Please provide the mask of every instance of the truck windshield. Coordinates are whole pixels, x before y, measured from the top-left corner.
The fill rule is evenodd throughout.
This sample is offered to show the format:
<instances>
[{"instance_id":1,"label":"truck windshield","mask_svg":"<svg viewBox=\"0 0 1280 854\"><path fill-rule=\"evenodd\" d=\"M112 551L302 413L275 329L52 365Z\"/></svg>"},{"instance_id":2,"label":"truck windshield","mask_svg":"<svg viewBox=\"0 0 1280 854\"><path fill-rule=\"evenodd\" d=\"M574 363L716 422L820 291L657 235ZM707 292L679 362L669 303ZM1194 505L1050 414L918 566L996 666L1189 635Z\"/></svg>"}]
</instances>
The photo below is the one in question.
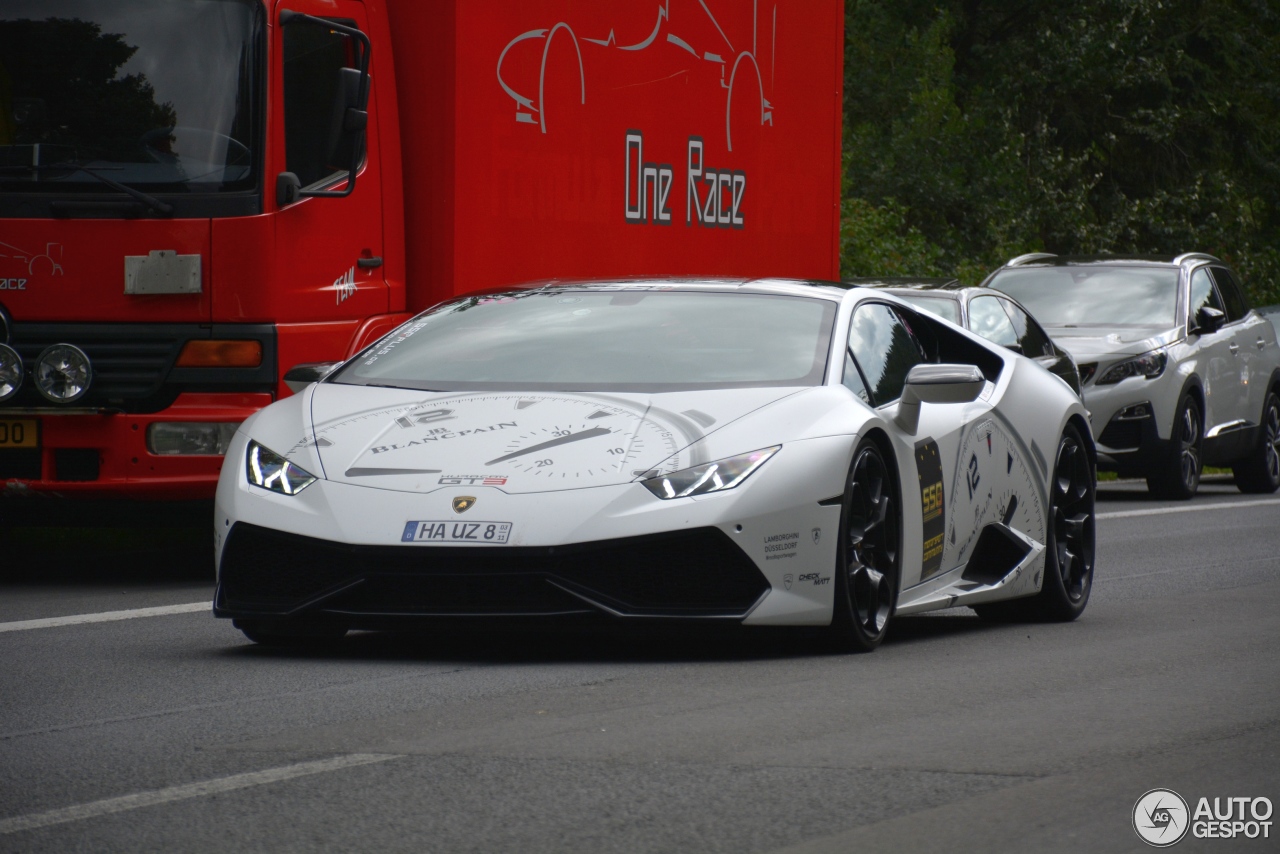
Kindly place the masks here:
<instances>
[{"instance_id":1,"label":"truck windshield","mask_svg":"<svg viewBox=\"0 0 1280 854\"><path fill-rule=\"evenodd\" d=\"M118 193L100 179L104 178L149 192L219 192L254 188L259 170L257 105L259 88L257 65L264 22L257 0L125 0L105 4L102 0L5 0L0 6L0 190L25 193L88 192Z\"/></svg>"},{"instance_id":2,"label":"truck windshield","mask_svg":"<svg viewBox=\"0 0 1280 854\"><path fill-rule=\"evenodd\" d=\"M816 385L822 383L837 303L822 299L739 293L649 291L604 288L600 290L529 290L455 300L416 317L353 360L335 376L333 382L427 390L524 390L660 392L700 389Z\"/></svg>"}]
</instances>

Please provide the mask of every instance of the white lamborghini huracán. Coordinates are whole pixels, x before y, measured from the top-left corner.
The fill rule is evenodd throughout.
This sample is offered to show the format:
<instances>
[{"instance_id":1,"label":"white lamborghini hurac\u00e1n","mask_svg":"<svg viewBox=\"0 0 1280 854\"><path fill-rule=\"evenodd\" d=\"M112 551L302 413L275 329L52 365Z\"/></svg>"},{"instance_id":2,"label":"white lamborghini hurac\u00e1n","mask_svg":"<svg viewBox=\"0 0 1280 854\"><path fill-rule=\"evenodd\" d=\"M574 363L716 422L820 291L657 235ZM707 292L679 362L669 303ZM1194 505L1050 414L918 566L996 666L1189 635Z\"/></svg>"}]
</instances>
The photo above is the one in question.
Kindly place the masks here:
<instances>
[{"instance_id":1,"label":"white lamborghini hurac\u00e1n","mask_svg":"<svg viewBox=\"0 0 1280 854\"><path fill-rule=\"evenodd\" d=\"M777 280L623 280L548 284L454 299L430 309L326 375L243 423L227 455L216 499L218 584L214 609L259 643L295 643L347 632L468 618L647 620L693 619L820 627L839 647L870 651L882 641L892 616L964 604L994 618L1075 619L1088 603L1094 560L1094 447L1086 412L1069 388L1040 365L877 291L820 282Z\"/></svg>"}]
</instances>

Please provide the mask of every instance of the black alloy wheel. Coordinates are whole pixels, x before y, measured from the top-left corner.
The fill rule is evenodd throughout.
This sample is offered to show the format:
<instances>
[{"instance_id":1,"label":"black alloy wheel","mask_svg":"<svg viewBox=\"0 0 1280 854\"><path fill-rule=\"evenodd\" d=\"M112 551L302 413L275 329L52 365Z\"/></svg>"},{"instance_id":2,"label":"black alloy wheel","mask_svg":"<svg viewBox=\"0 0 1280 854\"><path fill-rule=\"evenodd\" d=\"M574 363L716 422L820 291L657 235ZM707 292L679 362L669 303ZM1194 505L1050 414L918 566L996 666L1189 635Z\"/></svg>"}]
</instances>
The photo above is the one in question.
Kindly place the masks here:
<instances>
[{"instance_id":1,"label":"black alloy wheel","mask_svg":"<svg viewBox=\"0 0 1280 854\"><path fill-rule=\"evenodd\" d=\"M1044 576L1040 591L1030 597L975 606L975 610L985 619L998 621L1021 620L1060 622L1075 620L1084 611L1090 595L1094 572L1096 537L1096 480L1093 463L1079 432L1074 426L1068 425L1060 439L1052 479L1049 484L1049 516L1047 522Z\"/></svg>"},{"instance_id":2,"label":"black alloy wheel","mask_svg":"<svg viewBox=\"0 0 1280 854\"><path fill-rule=\"evenodd\" d=\"M873 441L864 440L855 453L844 494L838 551L831 635L834 645L843 651L868 652L874 650L883 640L896 605L901 574L901 506L896 474Z\"/></svg>"},{"instance_id":3,"label":"black alloy wheel","mask_svg":"<svg viewBox=\"0 0 1280 854\"><path fill-rule=\"evenodd\" d=\"M1237 487L1244 493L1268 494L1276 492L1280 485L1280 397L1273 391L1268 393L1262 416L1258 443L1248 457L1232 467Z\"/></svg>"},{"instance_id":4,"label":"black alloy wheel","mask_svg":"<svg viewBox=\"0 0 1280 854\"><path fill-rule=\"evenodd\" d=\"M1175 500L1188 500L1196 494L1201 477L1202 459L1203 422L1200 407L1195 398L1188 394L1182 397L1174 424L1171 438L1173 445L1172 453L1166 460L1161 470L1148 476L1147 481L1150 492L1157 497Z\"/></svg>"}]
</instances>

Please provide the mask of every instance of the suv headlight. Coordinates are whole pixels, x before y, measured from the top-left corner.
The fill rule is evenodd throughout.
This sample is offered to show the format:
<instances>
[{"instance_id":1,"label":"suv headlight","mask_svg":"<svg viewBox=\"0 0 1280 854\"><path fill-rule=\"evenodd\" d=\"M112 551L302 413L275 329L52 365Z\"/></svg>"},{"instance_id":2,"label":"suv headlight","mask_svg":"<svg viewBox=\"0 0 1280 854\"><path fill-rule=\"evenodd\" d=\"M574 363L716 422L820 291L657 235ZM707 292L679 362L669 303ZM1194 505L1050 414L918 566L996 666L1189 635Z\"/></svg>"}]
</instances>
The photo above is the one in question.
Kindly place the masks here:
<instances>
[{"instance_id":1,"label":"suv headlight","mask_svg":"<svg viewBox=\"0 0 1280 854\"><path fill-rule=\"evenodd\" d=\"M1155 350L1137 357L1115 364L1107 370L1096 380L1095 385L1115 384L1130 377L1141 376L1150 379L1160 376L1166 367L1168 357L1165 350Z\"/></svg>"},{"instance_id":2,"label":"suv headlight","mask_svg":"<svg viewBox=\"0 0 1280 854\"><path fill-rule=\"evenodd\" d=\"M740 484L780 449L779 445L696 466L669 474L646 479L640 482L657 497L664 500L698 495L731 489Z\"/></svg>"},{"instance_id":3,"label":"suv headlight","mask_svg":"<svg viewBox=\"0 0 1280 854\"><path fill-rule=\"evenodd\" d=\"M317 478L287 459L254 441L250 441L247 448L246 459L246 471L248 483L282 495L295 495L316 481Z\"/></svg>"}]
</instances>

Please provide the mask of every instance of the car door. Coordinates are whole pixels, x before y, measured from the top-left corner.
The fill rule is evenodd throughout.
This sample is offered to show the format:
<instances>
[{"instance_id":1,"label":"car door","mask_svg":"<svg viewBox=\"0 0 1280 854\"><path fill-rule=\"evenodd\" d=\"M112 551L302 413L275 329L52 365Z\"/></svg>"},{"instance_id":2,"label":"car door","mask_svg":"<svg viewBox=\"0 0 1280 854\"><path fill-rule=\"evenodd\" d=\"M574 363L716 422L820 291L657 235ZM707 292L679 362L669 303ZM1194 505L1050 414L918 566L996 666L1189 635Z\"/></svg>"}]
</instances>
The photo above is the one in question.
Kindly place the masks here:
<instances>
[{"instance_id":1,"label":"car door","mask_svg":"<svg viewBox=\"0 0 1280 854\"><path fill-rule=\"evenodd\" d=\"M1239 423L1245 416L1245 388L1241 378L1241 369L1246 367L1240 356L1239 322L1232 323L1225 303L1208 266L1195 268L1191 276L1189 302L1189 329L1197 327L1197 315L1201 308L1207 307L1223 312L1225 319L1223 326L1217 331L1200 330L1196 344L1198 369L1205 393L1205 409L1202 435L1212 438L1234 423Z\"/></svg>"},{"instance_id":2,"label":"car door","mask_svg":"<svg viewBox=\"0 0 1280 854\"><path fill-rule=\"evenodd\" d=\"M1226 309L1227 327L1231 333L1231 351L1239 362L1239 375L1242 386L1239 397L1240 412L1237 417L1253 425L1258 423L1267 391L1271 374L1277 362L1274 330L1268 321L1251 311L1243 291L1234 274L1226 268L1214 267L1211 270Z\"/></svg>"},{"instance_id":3,"label":"car door","mask_svg":"<svg viewBox=\"0 0 1280 854\"><path fill-rule=\"evenodd\" d=\"M897 437L907 444L899 455L899 468L903 473L904 503L917 494L921 503L921 563L902 566L902 589L907 589L953 567L955 550L946 548L948 488L966 479L969 473L959 464L960 445L968 426L990 411L983 400L967 404L922 405L915 435ZM929 360L905 315L887 304L871 301L856 306L852 317L846 357L844 384L869 405L883 411L888 419L893 417L911 367ZM906 473L915 470L916 484ZM902 457L909 454L914 466ZM910 520L913 516L907 512L903 519ZM954 519L953 525L966 523Z\"/></svg>"}]
</instances>

